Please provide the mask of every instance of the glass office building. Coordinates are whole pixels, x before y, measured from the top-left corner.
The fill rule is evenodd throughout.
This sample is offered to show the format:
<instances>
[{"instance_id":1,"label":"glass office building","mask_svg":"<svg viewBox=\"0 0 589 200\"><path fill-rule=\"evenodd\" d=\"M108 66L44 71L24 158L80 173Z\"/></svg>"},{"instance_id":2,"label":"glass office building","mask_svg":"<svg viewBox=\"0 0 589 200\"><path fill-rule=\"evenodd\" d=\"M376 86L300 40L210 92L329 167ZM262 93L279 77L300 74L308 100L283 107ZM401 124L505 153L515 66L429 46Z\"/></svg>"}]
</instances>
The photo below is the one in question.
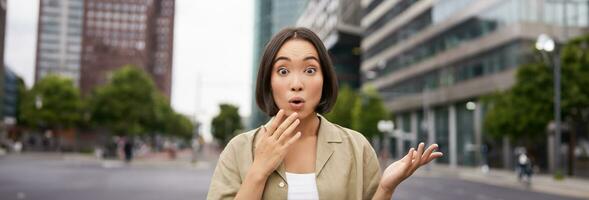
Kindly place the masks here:
<instances>
[{"instance_id":1,"label":"glass office building","mask_svg":"<svg viewBox=\"0 0 589 200\"><path fill-rule=\"evenodd\" d=\"M480 103L480 97L491 93L509 88L514 84L516 68L520 65L530 61L535 40L542 33L550 34L560 41L585 33L589 24L589 0L453 0L362 0L363 15L361 23L364 29L362 63L361 67L363 84L370 84L376 87L383 97L387 106L395 115L395 125L404 133L393 136L391 152L398 157L417 142L438 143L446 156L436 162L454 166L473 166L481 164L483 157L481 153L484 145L494 145L494 151L503 152L509 145L487 139L482 128L485 106ZM490 153L489 158L500 161L497 167L508 167L510 160L509 155Z\"/></svg>"}]
</instances>

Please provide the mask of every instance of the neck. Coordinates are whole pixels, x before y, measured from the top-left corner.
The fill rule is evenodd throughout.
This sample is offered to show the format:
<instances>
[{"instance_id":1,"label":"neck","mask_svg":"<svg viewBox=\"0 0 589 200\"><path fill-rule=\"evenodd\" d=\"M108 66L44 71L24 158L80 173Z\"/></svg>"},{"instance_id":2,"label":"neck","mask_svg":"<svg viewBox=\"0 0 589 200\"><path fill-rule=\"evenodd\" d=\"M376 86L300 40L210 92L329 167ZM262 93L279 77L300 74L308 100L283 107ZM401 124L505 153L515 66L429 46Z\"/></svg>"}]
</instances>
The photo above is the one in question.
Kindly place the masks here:
<instances>
[{"instance_id":1,"label":"neck","mask_svg":"<svg viewBox=\"0 0 589 200\"><path fill-rule=\"evenodd\" d=\"M300 131L302 135L300 136L304 137L311 136L316 136L318 132L320 120L318 116L314 113L313 113L306 117L307 118L300 119L300 123L297 128L296 127L295 133Z\"/></svg>"}]
</instances>

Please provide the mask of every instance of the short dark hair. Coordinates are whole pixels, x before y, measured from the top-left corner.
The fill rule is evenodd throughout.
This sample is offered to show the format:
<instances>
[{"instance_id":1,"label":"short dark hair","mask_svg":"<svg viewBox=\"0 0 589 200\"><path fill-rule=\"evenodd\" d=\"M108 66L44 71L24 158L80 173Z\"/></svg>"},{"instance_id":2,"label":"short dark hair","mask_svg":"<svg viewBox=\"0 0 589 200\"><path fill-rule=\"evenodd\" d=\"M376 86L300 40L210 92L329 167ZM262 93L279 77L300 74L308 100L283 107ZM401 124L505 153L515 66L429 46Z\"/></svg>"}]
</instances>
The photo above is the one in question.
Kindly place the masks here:
<instances>
[{"instance_id":1,"label":"short dark hair","mask_svg":"<svg viewBox=\"0 0 589 200\"><path fill-rule=\"evenodd\" d=\"M296 28L285 28L272 37L266 46L261 58L257 75L256 88L256 103L261 110L270 116L275 116L279 109L274 101L271 88L271 74L273 70L273 66L276 55L285 42L290 40L297 39L308 41L314 46L318 53L321 69L323 76L323 84L321 97L319 103L315 109L315 112L322 114L329 112L335 103L337 98L338 90L338 84L336 74L327 50L318 36L307 28L298 27Z\"/></svg>"}]
</instances>

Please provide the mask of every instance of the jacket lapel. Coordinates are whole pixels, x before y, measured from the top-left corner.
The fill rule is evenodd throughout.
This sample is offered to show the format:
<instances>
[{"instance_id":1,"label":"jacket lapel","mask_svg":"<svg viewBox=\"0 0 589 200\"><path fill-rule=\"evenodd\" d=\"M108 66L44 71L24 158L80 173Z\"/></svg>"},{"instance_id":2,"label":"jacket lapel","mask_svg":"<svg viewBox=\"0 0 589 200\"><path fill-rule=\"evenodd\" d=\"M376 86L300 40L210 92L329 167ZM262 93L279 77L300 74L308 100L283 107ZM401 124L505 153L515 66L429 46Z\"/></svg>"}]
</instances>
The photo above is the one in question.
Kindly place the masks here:
<instances>
[{"instance_id":1,"label":"jacket lapel","mask_svg":"<svg viewBox=\"0 0 589 200\"><path fill-rule=\"evenodd\" d=\"M320 125L318 133L317 146L317 151L315 172L316 176L320 176L319 175L334 152L334 148L332 143L341 143L342 140L338 133L340 130L328 121L322 116L318 115L320 118Z\"/></svg>"}]
</instances>

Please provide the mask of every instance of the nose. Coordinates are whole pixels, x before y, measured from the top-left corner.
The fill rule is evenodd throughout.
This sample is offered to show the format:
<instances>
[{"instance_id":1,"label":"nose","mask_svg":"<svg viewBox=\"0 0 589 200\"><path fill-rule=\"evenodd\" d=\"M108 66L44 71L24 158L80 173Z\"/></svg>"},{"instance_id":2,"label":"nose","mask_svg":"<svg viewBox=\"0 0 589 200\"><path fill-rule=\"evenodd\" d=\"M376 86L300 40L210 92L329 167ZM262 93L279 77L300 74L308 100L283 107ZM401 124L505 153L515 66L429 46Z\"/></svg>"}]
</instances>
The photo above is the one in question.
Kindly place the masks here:
<instances>
[{"instance_id":1,"label":"nose","mask_svg":"<svg viewBox=\"0 0 589 200\"><path fill-rule=\"evenodd\" d=\"M303 84L299 76L295 75L294 77L293 75L293 79L291 83L291 91L295 92L300 91L304 90L303 89Z\"/></svg>"}]
</instances>

